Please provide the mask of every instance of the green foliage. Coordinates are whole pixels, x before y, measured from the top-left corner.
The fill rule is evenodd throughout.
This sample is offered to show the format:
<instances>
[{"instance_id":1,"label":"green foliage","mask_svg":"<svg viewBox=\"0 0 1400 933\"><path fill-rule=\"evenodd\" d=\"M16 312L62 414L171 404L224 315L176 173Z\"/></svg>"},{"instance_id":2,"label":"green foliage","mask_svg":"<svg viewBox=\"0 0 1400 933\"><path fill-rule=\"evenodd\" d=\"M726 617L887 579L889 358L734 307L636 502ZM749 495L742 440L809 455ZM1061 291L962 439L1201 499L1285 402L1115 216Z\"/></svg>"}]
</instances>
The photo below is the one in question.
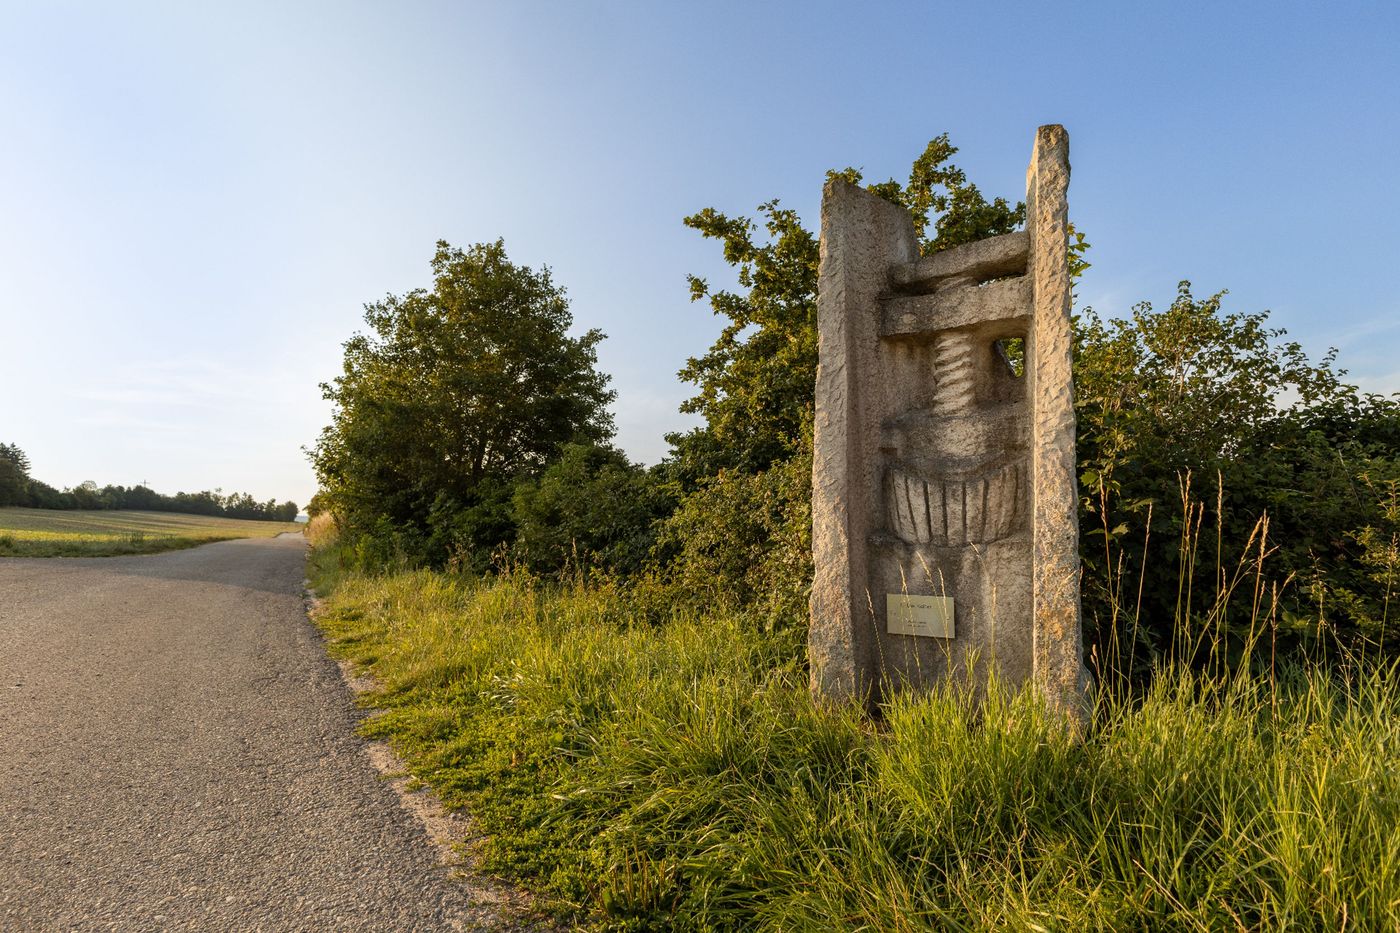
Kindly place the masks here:
<instances>
[{"instance_id":1,"label":"green foliage","mask_svg":"<svg viewBox=\"0 0 1400 933\"><path fill-rule=\"evenodd\" d=\"M708 297L713 312L728 319L718 339L706 354L689 360L679 377L698 386L699 394L682 404L682 412L703 414L707 425L692 435L671 435L681 475L692 482L730 468L753 474L792 454L800 442L802 421L811 408L817 356L815 301L818 258L817 238L803 227L796 213L771 201L759 206L769 241L755 241L756 225L749 218L732 218L709 207L684 221L707 238L720 239L726 261L735 267L742 293L728 290L711 291L704 279L690 277L692 301Z\"/></svg>"},{"instance_id":2,"label":"green foliage","mask_svg":"<svg viewBox=\"0 0 1400 933\"><path fill-rule=\"evenodd\" d=\"M346 374L325 390L338 412L313 453L330 508L350 535L312 556L317 585L337 584L319 620L338 654L360 663L383 684L366 731L394 742L415 775L482 823L486 867L531 880L570 917L604 929L1395 929L1400 923L1399 671L1375 650L1395 641L1388 615L1400 569L1400 401L1357 393L1328 355L1316 363L1261 314L1226 313L1221 294L1198 300L1185 282L1163 312L1142 303L1125 319L1080 315L1075 350L1083 515L1084 598L1100 692L1093 727L1076 742L1030 692L992 690L977 710L956 686L889 702L876 729L857 711L814 704L807 690L802 637L810 575L811 415L815 362L816 237L775 200L759 206L760 223L706 209L685 222L722 245L739 285L720 291L693 277L690 291L728 321L718 341L681 373L698 388L684 410L704 416L659 470L646 473L606 446L605 380L593 370L596 332L569 343L567 307L547 277L509 264L499 243L462 253L440 244L433 288L369 307L372 334L346 343ZM908 179L868 186L913 213L925 253L1016 229L1025 208L984 197L951 162L947 136L932 141ZM410 564L427 555L470 573L354 573L356 567ZM1326 644L1340 664L1298 667L1285 654ZM515 568L485 581L477 573L508 543ZM1072 272L1088 268L1084 235L1071 231ZM529 369L539 344L553 368ZM540 582L520 566L573 583Z\"/></svg>"},{"instance_id":3,"label":"green foliage","mask_svg":"<svg viewBox=\"0 0 1400 933\"><path fill-rule=\"evenodd\" d=\"M1315 363L1263 314L1226 313L1221 294L1198 300L1183 282L1171 306L1160 312L1143 302L1126 318L1103 318L1089 308L1077 319L1075 360L1081 470L1085 606L1093 651L1127 658L1144 674L1159 657L1178 657L1181 644L1197 643L1204 620L1221 627L1237 658L1258 619L1258 606L1223 595L1257 549L1274 557L1255 579L1282 621L1273 637L1284 652L1316 649L1322 639L1349 652L1396 637L1387 617L1397 571L1397 523L1385 513L1400 446L1400 411L1395 400L1360 394L1344 382L1331 353ZM728 323L714 346L680 373L700 389L684 409L705 416L705 426L670 438L674 451L667 467L682 503L663 528L660 553L686 588L716 594L730 604L777 603L796 619L811 567L791 559L793 542L808 538L810 483L794 470L767 476L809 455L811 406L816 364L815 301L818 242L795 215L772 202L759 206L763 225L706 209L685 222L721 244L736 272L739 290L716 290L692 277L692 298L705 298ZM911 211L925 253L1014 230L1024 219L1024 205L986 199L949 160L956 151L944 135L930 142L905 184L891 180L866 187ZM1076 277L1089 267L1085 236L1071 229L1068 260ZM861 172L850 168L830 174L861 184ZM1191 542L1184 564L1178 544Z\"/></svg>"},{"instance_id":4,"label":"green foliage","mask_svg":"<svg viewBox=\"0 0 1400 933\"><path fill-rule=\"evenodd\" d=\"M1207 467L1238 454L1278 413L1286 392L1293 392L1304 407L1335 397L1340 388L1337 374L1331 369L1332 353L1319 365L1312 364L1296 342L1277 343L1284 331L1266 327L1267 314L1222 313L1223 292L1198 301L1192 294L1189 282L1181 282L1176 299L1165 312L1155 312L1149 303L1138 304L1129 317L1104 320L1089 308L1080 317L1075 371L1080 416L1094 445L1093 459L1111 471L1126 451L1161 467L1167 478L1184 469Z\"/></svg>"},{"instance_id":5,"label":"green foliage","mask_svg":"<svg viewBox=\"0 0 1400 933\"><path fill-rule=\"evenodd\" d=\"M809 449L780 462L758 474L726 469L702 482L663 523L657 552L671 569L672 579L695 605L721 606L736 612L748 608L765 628L804 628L812 573L811 540L811 457Z\"/></svg>"},{"instance_id":6,"label":"green foliage","mask_svg":"<svg viewBox=\"0 0 1400 933\"><path fill-rule=\"evenodd\" d=\"M27 455L16 444L0 443L0 506L28 505L30 479L29 474L30 465Z\"/></svg>"},{"instance_id":7,"label":"green foliage","mask_svg":"<svg viewBox=\"0 0 1400 933\"><path fill-rule=\"evenodd\" d=\"M1311 617L1310 623L1285 624L1280 634L1284 651L1311 647L1323 631L1352 651L1381 637L1389 576L1375 577L1358 556L1384 563L1394 523L1384 510L1388 479L1400 472L1400 405L1393 399L1358 394L1333 366L1334 352L1315 363L1279 329L1267 327L1267 314L1224 313L1221 294L1197 300L1183 281L1171 306L1161 312L1141 303L1128 318L1104 319L1088 308L1078 320L1075 368L1084 515L1082 529L1086 615L1101 646L1131 625L1132 655L1145 667L1185 637L1178 629L1210 614L1222 582L1261 553L1271 556L1259 582L1290 618ZM1243 604L1224 625L1238 652L1254 622L1254 607ZM1308 601L1327 592L1320 615ZM1187 566L1178 558L1181 541L1189 542Z\"/></svg>"},{"instance_id":8,"label":"green foliage","mask_svg":"<svg viewBox=\"0 0 1400 933\"><path fill-rule=\"evenodd\" d=\"M596 346L604 335L593 329L576 338L566 333L572 322L563 290L554 284L549 272L511 263L500 240L460 250L440 241L432 263L434 285L366 306L365 320L370 330L346 341L343 374L321 388L336 409L310 455L325 494L349 535L370 535L387 526L405 552L438 562L454 557L480 567L514 532L509 516L514 479L542 470L569 441L600 442L612 434L607 377L596 370Z\"/></svg>"},{"instance_id":9,"label":"green foliage","mask_svg":"<svg viewBox=\"0 0 1400 933\"><path fill-rule=\"evenodd\" d=\"M988 203L975 184L968 182L965 172L948 161L958 152L945 133L932 140L913 164L907 184L901 185L893 179L867 186L870 191L909 210L919 239L922 253L926 255L989 237L1013 232L1025 222L1025 204L1020 202L1014 205L999 197ZM840 177L856 185L863 179L859 170L849 168L828 173L828 178Z\"/></svg>"},{"instance_id":10,"label":"green foliage","mask_svg":"<svg viewBox=\"0 0 1400 933\"><path fill-rule=\"evenodd\" d=\"M1314 576L1314 593L1319 586L1330 589L1334 605L1332 612L1341 615L1365 634L1367 640L1383 646L1387 645L1390 602L1400 594L1400 461L1373 457L1365 462L1354 484L1359 499L1367 505L1364 523L1347 533L1347 545L1352 561L1340 561L1327 573Z\"/></svg>"},{"instance_id":11,"label":"green foliage","mask_svg":"<svg viewBox=\"0 0 1400 933\"><path fill-rule=\"evenodd\" d=\"M314 518L319 515L324 514L330 514L330 509L327 497L324 492L318 490L312 497L306 507L308 518Z\"/></svg>"},{"instance_id":12,"label":"green foliage","mask_svg":"<svg viewBox=\"0 0 1400 933\"><path fill-rule=\"evenodd\" d=\"M753 474L798 452L809 434L817 363L816 295L819 254L817 236L803 226L796 213L773 200L758 206L765 239L756 238L761 226L749 217L732 217L709 207L685 219L686 225L721 243L725 260L734 267L739 290L713 290L703 278L689 277L692 301L707 299L713 312L728 320L720 336L706 354L691 359L678 375L697 386L698 394L683 404L682 411L703 415L707 424L691 434L672 435L674 468L683 481L692 484L727 469ZM910 209L925 253L1015 230L1024 220L1024 204L1011 205L1000 197L988 203L962 170L948 161L957 151L944 135L933 140L915 163L906 186L892 180L866 186L874 193ZM827 173L857 184L863 179L858 169Z\"/></svg>"},{"instance_id":13,"label":"green foliage","mask_svg":"<svg viewBox=\"0 0 1400 933\"><path fill-rule=\"evenodd\" d=\"M570 569L632 574L641 570L653 546L655 521L670 511L674 504L655 475L630 462L622 452L610 446L566 444L559 459L535 479L522 480L513 491L512 515L518 532L511 556L536 573L561 573Z\"/></svg>"},{"instance_id":14,"label":"green foliage","mask_svg":"<svg viewBox=\"0 0 1400 933\"><path fill-rule=\"evenodd\" d=\"M626 624L635 597L625 587L543 587L522 576L480 580L419 572L342 580L318 618L337 655L355 660L382 684L366 731L392 742L413 772L453 807L469 807L487 836L479 851L489 869L529 879L573 922L608 930L1392 929L1400 922L1400 856L1393 829L1400 816L1400 678L1393 667L1216 679L1164 670L1142 703L1102 697L1092 731L1076 743L1031 695L996 691L975 716L958 690L903 697L885 709L882 728L873 731L858 712L813 703L792 632L760 633L730 614L691 613L660 627Z\"/></svg>"}]
</instances>

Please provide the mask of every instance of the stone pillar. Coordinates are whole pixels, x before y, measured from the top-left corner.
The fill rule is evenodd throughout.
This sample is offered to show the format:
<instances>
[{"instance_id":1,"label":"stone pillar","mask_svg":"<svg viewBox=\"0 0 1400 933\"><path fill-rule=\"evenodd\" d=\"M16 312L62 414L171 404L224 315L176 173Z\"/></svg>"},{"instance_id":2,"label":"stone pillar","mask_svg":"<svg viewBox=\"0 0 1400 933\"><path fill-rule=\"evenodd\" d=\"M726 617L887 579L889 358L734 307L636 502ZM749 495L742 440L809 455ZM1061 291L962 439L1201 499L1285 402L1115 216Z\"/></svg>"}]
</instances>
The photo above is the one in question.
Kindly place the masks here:
<instances>
[{"instance_id":1,"label":"stone pillar","mask_svg":"<svg viewBox=\"0 0 1400 933\"><path fill-rule=\"evenodd\" d=\"M822 695L844 699L870 699L878 671L870 612L867 552L871 536L880 528L878 491L880 414L876 401L879 391L879 301L888 288L888 269L918 258L917 238L908 211L838 179L827 183L823 198L819 283L818 305L819 365L816 390L813 503L815 579L811 602L813 618L809 644L813 687Z\"/></svg>"},{"instance_id":2,"label":"stone pillar","mask_svg":"<svg viewBox=\"0 0 1400 933\"><path fill-rule=\"evenodd\" d=\"M1047 125L1038 130L1027 178L1027 231L1030 237L1029 268L1034 304L1028 349L1033 365L1028 367L1033 409L1033 563L1034 673L1036 684L1051 705L1077 719L1083 716L1090 681L1082 659L1076 432L1072 372L1071 280L1068 265L1068 221L1067 192L1070 174L1068 135L1061 125Z\"/></svg>"},{"instance_id":3,"label":"stone pillar","mask_svg":"<svg viewBox=\"0 0 1400 933\"><path fill-rule=\"evenodd\" d=\"M823 202L818 314L820 364L817 376L813 502L815 572L810 643L813 690L822 696L874 704L894 688L923 687L950 676L982 690L992 669L1010 687L1033 680L1056 708L1079 716L1085 694L1079 625L1077 523L1066 214L1067 138L1062 127L1040 128L1028 182L1028 229L920 258L912 220L904 209L838 179L827 183Z\"/></svg>"}]
</instances>

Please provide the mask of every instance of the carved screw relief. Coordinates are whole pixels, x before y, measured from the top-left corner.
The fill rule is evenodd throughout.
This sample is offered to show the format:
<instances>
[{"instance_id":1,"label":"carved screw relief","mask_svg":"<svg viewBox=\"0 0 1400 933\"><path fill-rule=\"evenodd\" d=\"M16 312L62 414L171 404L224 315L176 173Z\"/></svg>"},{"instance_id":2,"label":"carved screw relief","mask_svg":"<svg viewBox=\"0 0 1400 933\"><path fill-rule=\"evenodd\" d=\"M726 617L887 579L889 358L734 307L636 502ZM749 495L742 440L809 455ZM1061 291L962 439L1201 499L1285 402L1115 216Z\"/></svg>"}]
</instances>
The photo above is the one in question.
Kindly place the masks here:
<instances>
[{"instance_id":1,"label":"carved screw relief","mask_svg":"<svg viewBox=\"0 0 1400 933\"><path fill-rule=\"evenodd\" d=\"M1025 469L1019 457L1009 455L1001 444L986 449L977 444L978 431L959 430L970 420L981 418L976 400L978 350L985 348L972 331L961 329L934 333L932 348L933 388L928 409L904 415L905 423L916 428L903 434L934 439L941 452L956 459L960 468L933 473L899 457L896 448L889 448L885 477L885 508L887 528L905 543L953 546L991 542L1007 537L1017 529L1023 508ZM998 351L986 361L1005 363L1004 355Z\"/></svg>"}]
</instances>

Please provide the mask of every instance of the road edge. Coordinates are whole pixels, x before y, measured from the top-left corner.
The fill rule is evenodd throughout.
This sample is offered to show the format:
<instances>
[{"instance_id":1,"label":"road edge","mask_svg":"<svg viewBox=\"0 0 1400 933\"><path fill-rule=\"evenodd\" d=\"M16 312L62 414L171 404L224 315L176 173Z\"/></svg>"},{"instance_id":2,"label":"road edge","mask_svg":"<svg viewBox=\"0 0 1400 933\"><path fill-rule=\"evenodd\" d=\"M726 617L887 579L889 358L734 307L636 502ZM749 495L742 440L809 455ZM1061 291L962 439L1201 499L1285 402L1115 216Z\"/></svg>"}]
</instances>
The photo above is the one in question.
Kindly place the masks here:
<instances>
[{"instance_id":1,"label":"road edge","mask_svg":"<svg viewBox=\"0 0 1400 933\"><path fill-rule=\"evenodd\" d=\"M413 778L404 762L387 742L368 739L356 733L367 758L379 775L393 790L401 808L412 816L436 851L439 863L456 883L469 882L474 901L500 912L502 920L513 922L526 929L544 931L560 929L539 910L535 895L482 871L472 853L472 846L486 837L469 814L447 809L429 786ZM335 663L343 683L362 712L369 718L377 714L375 710L366 710L358 701L360 696L379 687L378 681L366 672L356 670L352 661L333 658L327 649L324 633L315 620L324 602L315 592L309 580L303 580L303 600L306 620L320 641L328 659Z\"/></svg>"}]
</instances>

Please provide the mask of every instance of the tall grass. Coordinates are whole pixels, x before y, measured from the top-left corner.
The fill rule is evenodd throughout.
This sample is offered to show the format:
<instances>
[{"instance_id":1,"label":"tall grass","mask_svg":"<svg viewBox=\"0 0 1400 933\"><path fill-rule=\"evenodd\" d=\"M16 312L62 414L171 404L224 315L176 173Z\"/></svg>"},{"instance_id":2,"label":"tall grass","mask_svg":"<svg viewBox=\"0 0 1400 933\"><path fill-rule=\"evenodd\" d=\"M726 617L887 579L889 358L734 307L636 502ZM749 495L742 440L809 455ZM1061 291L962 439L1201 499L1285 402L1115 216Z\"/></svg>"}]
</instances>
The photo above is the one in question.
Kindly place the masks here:
<instances>
[{"instance_id":1,"label":"tall grass","mask_svg":"<svg viewBox=\"0 0 1400 933\"><path fill-rule=\"evenodd\" d=\"M333 515L328 512L319 512L309 517L309 521L301 528L308 542L314 547L328 547L334 543L337 533L336 523Z\"/></svg>"},{"instance_id":2,"label":"tall grass","mask_svg":"<svg viewBox=\"0 0 1400 933\"><path fill-rule=\"evenodd\" d=\"M735 617L682 610L663 626L629 623L635 595L622 586L548 586L518 575L486 581L426 572L342 576L319 618L337 654L355 660L382 682L368 730L393 742L415 773L453 806L469 806L489 835L480 853L490 869L527 880L577 921L608 929L937 930L1309 929L1390 930L1400 928L1400 681L1393 666L1353 665L1338 672L1281 667L1272 679L1238 665L1203 670L1163 667L1145 696L1105 690L1088 734L1074 742L1031 693L993 689L977 711L956 688L893 700L878 727L854 711L815 704L807 693L799 635L759 632ZM327 581L337 562L331 546L315 555L316 578Z\"/></svg>"},{"instance_id":3,"label":"tall grass","mask_svg":"<svg viewBox=\"0 0 1400 933\"><path fill-rule=\"evenodd\" d=\"M1152 536L1154 505L1149 502L1138 527L1109 528L1113 506L1102 482L1090 491L1099 525L1085 531L1100 569L1084 577L1095 589L1095 635L1088 660L1101 691L1132 694L1154 678L1162 667L1194 669L1219 680L1247 669L1275 671L1281 644L1286 655L1328 665L1366 663L1386 656L1385 629L1390 589L1385 589L1376 638L1359 629L1343 634L1320 606L1309 618L1298 614L1297 576L1270 565L1279 548L1266 513L1227 546L1225 491L1217 474L1213 502L1199 498L1190 472L1180 475L1174 541ZM1390 577L1400 578L1400 550L1388 541L1362 555L1379 563L1388 587ZM1174 592L1174 604L1154 618L1144 618L1144 594L1165 584ZM1158 577L1148 584L1149 571Z\"/></svg>"}]
</instances>

